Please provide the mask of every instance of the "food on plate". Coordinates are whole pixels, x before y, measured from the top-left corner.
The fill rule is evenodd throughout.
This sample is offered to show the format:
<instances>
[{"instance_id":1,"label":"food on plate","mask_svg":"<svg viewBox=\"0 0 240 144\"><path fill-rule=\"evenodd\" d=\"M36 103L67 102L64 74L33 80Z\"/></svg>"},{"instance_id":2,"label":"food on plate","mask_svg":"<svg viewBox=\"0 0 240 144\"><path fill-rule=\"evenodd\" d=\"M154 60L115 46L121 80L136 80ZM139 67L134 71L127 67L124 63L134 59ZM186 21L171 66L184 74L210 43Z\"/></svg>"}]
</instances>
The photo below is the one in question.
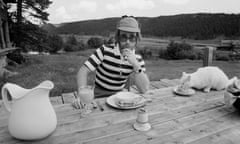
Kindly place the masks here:
<instances>
[{"instance_id":1,"label":"food on plate","mask_svg":"<svg viewBox=\"0 0 240 144\"><path fill-rule=\"evenodd\" d=\"M140 97L137 98L135 98L131 100L120 100L118 103L119 106L122 107L133 107L143 103L140 102L142 102L142 98Z\"/></svg>"},{"instance_id":2,"label":"food on plate","mask_svg":"<svg viewBox=\"0 0 240 144\"><path fill-rule=\"evenodd\" d=\"M176 91L178 92L185 93L189 91L190 87L186 85L182 84L182 85L177 86Z\"/></svg>"},{"instance_id":3,"label":"food on plate","mask_svg":"<svg viewBox=\"0 0 240 144\"><path fill-rule=\"evenodd\" d=\"M195 94L195 90L194 90L190 87L188 85L182 84L180 85L179 85L173 89L174 93L179 94L177 95L188 96Z\"/></svg>"},{"instance_id":4,"label":"food on plate","mask_svg":"<svg viewBox=\"0 0 240 144\"><path fill-rule=\"evenodd\" d=\"M115 98L115 102L118 106L123 107L133 107L143 103L144 101L143 102L143 97L140 96L136 94L129 92L121 92L117 94L116 94Z\"/></svg>"}]
</instances>

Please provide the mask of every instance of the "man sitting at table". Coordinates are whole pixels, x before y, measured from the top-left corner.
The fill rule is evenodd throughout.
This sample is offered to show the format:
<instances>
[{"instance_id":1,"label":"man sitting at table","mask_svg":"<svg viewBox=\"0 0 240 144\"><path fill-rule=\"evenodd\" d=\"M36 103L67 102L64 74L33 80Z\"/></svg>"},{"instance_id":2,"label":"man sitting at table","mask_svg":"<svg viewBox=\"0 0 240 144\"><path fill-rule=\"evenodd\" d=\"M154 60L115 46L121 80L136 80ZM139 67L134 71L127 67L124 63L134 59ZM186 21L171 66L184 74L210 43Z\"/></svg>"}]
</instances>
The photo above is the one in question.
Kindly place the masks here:
<instances>
[{"instance_id":1,"label":"man sitting at table","mask_svg":"<svg viewBox=\"0 0 240 144\"><path fill-rule=\"evenodd\" d=\"M78 95L84 87L85 89L87 85L87 78L90 72L96 72L94 91L94 98L106 97L115 94L115 93L123 90L126 84L128 77L133 72L134 76L135 83L140 93L144 93L148 90L149 86L149 80L145 72L146 71L145 64L143 60L140 55L135 55L135 50L140 39L141 39L141 35L139 25L137 21L134 17L123 16L118 23L115 38L116 41L114 47L109 47L104 45L97 49L89 58L79 70L77 75Z\"/></svg>"}]
</instances>

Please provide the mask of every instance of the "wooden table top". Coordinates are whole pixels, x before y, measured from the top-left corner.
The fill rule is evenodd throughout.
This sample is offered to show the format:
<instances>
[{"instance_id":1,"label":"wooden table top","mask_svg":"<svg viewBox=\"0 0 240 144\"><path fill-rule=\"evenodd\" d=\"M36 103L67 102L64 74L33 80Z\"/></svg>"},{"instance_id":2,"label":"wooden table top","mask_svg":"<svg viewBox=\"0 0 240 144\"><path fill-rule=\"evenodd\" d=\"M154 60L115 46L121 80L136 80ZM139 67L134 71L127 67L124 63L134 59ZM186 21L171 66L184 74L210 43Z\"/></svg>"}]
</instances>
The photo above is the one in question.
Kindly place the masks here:
<instances>
[{"instance_id":1,"label":"wooden table top","mask_svg":"<svg viewBox=\"0 0 240 144\"><path fill-rule=\"evenodd\" d=\"M238 144L240 140L240 116L238 112L232 108L225 106L223 99L224 95L224 91L212 91L209 93L204 93L197 90L196 94L188 97L180 96L176 95L172 92L173 86L160 88L157 87L157 82L155 82L155 88L149 90L145 96L151 98L152 101L146 103L145 108L148 112L149 118L149 122L152 126L151 130L144 132L136 131L133 127L137 117L137 110L121 110L112 108L105 103L106 99L96 99L104 107L103 111L98 108L94 109L93 112L85 116L81 116L79 110L75 109L69 104L53 105L57 114L58 124L56 130L48 137L44 139L35 141L21 141L13 138L9 135L7 125L8 115L1 104L0 113L0 144L16 144L36 143L49 144L58 144L60 143L67 144L140 144L144 143L151 144L205 144L209 143L214 144Z\"/></svg>"}]
</instances>

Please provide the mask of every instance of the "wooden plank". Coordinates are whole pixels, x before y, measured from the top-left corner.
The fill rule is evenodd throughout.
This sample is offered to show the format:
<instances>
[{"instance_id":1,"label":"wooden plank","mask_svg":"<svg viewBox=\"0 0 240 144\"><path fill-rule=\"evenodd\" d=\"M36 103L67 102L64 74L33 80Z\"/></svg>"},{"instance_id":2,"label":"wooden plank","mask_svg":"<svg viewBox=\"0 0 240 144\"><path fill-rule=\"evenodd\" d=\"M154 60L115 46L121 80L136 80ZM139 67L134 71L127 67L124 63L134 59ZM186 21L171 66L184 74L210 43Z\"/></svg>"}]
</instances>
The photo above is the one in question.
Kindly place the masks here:
<instances>
[{"instance_id":1,"label":"wooden plank","mask_svg":"<svg viewBox=\"0 0 240 144\"><path fill-rule=\"evenodd\" d=\"M183 117L178 119L171 118L170 121L163 122L156 125L152 125L153 127L151 131L145 132L141 132L131 131L119 134L109 136L98 139L90 140L85 143L91 144L96 142L99 144L103 143L107 144L114 143L122 144L129 143L133 144L136 143L140 144L141 143L154 143L159 144L164 143L186 143L191 140L205 135L211 134L212 132L239 125L239 117L237 117L236 113L231 113L230 111L226 111L223 113L219 113L216 115L214 115L216 111L213 108L213 111L207 111L204 114L200 113L194 114L187 117ZM228 120L231 115L235 119Z\"/></svg>"},{"instance_id":2,"label":"wooden plank","mask_svg":"<svg viewBox=\"0 0 240 144\"><path fill-rule=\"evenodd\" d=\"M0 102L0 119L5 118L7 117L9 112L7 110L4 105L2 99ZM11 105L11 102L10 103Z\"/></svg>"},{"instance_id":3,"label":"wooden plank","mask_svg":"<svg viewBox=\"0 0 240 144\"><path fill-rule=\"evenodd\" d=\"M188 143L189 144L238 144L240 141L240 136L239 138L240 132L240 126L236 126L238 127L232 127L219 132L213 133L215 134L209 135L207 136L192 142Z\"/></svg>"},{"instance_id":4,"label":"wooden plank","mask_svg":"<svg viewBox=\"0 0 240 144\"><path fill-rule=\"evenodd\" d=\"M178 79L171 79L173 80L165 79L161 79L160 81L164 83L169 86L175 86L179 84L180 84L180 80Z\"/></svg>"},{"instance_id":5,"label":"wooden plank","mask_svg":"<svg viewBox=\"0 0 240 144\"><path fill-rule=\"evenodd\" d=\"M154 87L150 82L149 89L149 90L156 89L158 88Z\"/></svg>"},{"instance_id":6,"label":"wooden plank","mask_svg":"<svg viewBox=\"0 0 240 144\"><path fill-rule=\"evenodd\" d=\"M0 18L0 45L1 43L0 48L4 49L5 47L6 49L6 45L4 37L4 33L2 25L2 22Z\"/></svg>"},{"instance_id":7,"label":"wooden plank","mask_svg":"<svg viewBox=\"0 0 240 144\"><path fill-rule=\"evenodd\" d=\"M151 86L156 88L157 89L167 87L169 86L167 84L160 81L153 81L149 84L151 84Z\"/></svg>"},{"instance_id":8,"label":"wooden plank","mask_svg":"<svg viewBox=\"0 0 240 144\"><path fill-rule=\"evenodd\" d=\"M63 104L61 96L54 96L56 97L51 97L50 100L53 105L56 105Z\"/></svg>"},{"instance_id":9,"label":"wooden plank","mask_svg":"<svg viewBox=\"0 0 240 144\"><path fill-rule=\"evenodd\" d=\"M5 35L5 39L7 48L10 48L11 47L10 36L9 35L9 31L8 20L6 20L5 22L4 20L3 26Z\"/></svg>"},{"instance_id":10,"label":"wooden plank","mask_svg":"<svg viewBox=\"0 0 240 144\"><path fill-rule=\"evenodd\" d=\"M155 139L152 139L151 143L154 144L159 144L168 142L171 143L188 143L195 140L217 132L225 130L229 128L234 128L232 127L240 126L239 119L240 121L240 118L237 113L232 113L209 121L198 125L181 130L176 132L161 136Z\"/></svg>"},{"instance_id":11,"label":"wooden plank","mask_svg":"<svg viewBox=\"0 0 240 144\"><path fill-rule=\"evenodd\" d=\"M75 100L76 94L76 92L72 92L70 93L62 93L63 103L71 103Z\"/></svg>"},{"instance_id":12,"label":"wooden plank","mask_svg":"<svg viewBox=\"0 0 240 144\"><path fill-rule=\"evenodd\" d=\"M187 110L184 112L176 115L176 112L177 114L179 110L169 111L171 112L165 112L159 115L157 118L153 116L150 116L150 122L152 125L153 129L150 131L146 133L140 133L134 130L131 126L134 122L131 122L127 132L127 130L118 129L119 133L118 131L115 135L113 131L109 130L107 130L112 132L107 135L101 136L100 138L90 139L89 138L88 143L120 143L124 144L127 143L133 143L137 141L135 140L145 140L154 135L155 136L157 137L163 135L168 132L176 131L185 127L191 126L183 122L187 122L186 118L185 121L181 119L187 116L189 116L189 121L195 121L195 123L193 122L190 124L195 125L200 123L202 122L197 120L199 119L192 119L195 117L193 111L189 110L192 108L194 109L194 107L188 107L183 110ZM210 107L206 107L202 105L201 107L202 111L211 109ZM214 110L215 106L211 105ZM211 116L207 114L206 114L206 116ZM211 119L210 117L206 120ZM218 116L221 115L220 113ZM198 109L200 108L199 106ZM183 124L180 123L182 122Z\"/></svg>"}]
</instances>

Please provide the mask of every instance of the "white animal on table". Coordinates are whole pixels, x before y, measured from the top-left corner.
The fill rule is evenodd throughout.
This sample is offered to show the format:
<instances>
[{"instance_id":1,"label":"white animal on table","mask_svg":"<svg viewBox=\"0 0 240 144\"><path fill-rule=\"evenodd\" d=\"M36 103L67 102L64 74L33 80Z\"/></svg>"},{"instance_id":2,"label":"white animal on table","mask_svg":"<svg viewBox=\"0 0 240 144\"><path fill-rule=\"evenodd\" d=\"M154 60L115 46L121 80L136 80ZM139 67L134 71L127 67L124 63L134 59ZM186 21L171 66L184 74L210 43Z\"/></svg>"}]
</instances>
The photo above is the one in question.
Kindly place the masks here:
<instances>
[{"instance_id":1,"label":"white animal on table","mask_svg":"<svg viewBox=\"0 0 240 144\"><path fill-rule=\"evenodd\" d=\"M194 88L199 89L203 89L204 92L208 92L212 89L218 90L222 90L225 89L230 85L236 80L237 80L237 77L232 77L234 78L230 79L228 77L220 68L212 66L207 66L209 67L204 67L198 68L198 70L196 72L190 73L183 72L182 76L180 80L181 85L184 85L184 87Z\"/></svg>"}]
</instances>

